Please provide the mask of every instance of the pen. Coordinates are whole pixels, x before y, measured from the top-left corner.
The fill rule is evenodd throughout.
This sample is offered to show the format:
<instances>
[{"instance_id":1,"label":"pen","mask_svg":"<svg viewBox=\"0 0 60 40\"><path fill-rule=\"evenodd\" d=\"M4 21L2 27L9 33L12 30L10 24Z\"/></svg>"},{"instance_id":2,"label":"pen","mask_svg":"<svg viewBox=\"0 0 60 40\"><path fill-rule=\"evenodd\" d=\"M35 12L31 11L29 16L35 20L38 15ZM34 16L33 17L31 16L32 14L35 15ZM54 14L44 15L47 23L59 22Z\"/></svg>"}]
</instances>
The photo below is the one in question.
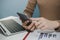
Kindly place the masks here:
<instances>
[{"instance_id":1,"label":"pen","mask_svg":"<svg viewBox=\"0 0 60 40\"><path fill-rule=\"evenodd\" d=\"M30 33L29 31L24 37L23 40L27 40L26 39Z\"/></svg>"}]
</instances>

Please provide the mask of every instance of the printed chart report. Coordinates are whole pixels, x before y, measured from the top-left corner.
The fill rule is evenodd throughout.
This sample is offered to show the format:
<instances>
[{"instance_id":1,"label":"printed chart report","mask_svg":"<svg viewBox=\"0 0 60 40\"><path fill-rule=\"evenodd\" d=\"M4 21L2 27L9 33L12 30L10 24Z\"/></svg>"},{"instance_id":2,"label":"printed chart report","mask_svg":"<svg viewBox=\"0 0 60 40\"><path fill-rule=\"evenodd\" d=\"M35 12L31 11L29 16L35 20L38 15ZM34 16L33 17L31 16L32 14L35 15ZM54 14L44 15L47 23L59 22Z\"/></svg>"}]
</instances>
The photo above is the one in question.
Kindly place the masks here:
<instances>
[{"instance_id":1,"label":"printed chart report","mask_svg":"<svg viewBox=\"0 0 60 40\"><path fill-rule=\"evenodd\" d=\"M37 30L36 31L29 33L28 32L28 36L26 36L24 40L60 40L60 33L55 32L51 33L43 33Z\"/></svg>"}]
</instances>

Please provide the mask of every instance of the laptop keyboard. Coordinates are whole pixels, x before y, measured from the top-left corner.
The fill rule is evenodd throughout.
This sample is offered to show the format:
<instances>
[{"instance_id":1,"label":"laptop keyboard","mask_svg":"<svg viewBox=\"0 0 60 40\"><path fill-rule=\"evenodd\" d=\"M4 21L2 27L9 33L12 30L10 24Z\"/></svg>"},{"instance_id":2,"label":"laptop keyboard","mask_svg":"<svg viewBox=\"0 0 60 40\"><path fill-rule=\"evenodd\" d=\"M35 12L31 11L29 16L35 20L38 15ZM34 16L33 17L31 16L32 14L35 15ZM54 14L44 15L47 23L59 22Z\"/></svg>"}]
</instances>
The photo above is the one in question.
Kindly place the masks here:
<instances>
[{"instance_id":1,"label":"laptop keyboard","mask_svg":"<svg viewBox=\"0 0 60 40\"><path fill-rule=\"evenodd\" d=\"M2 24L12 33L13 33L25 30L22 26L12 19L7 20L1 21Z\"/></svg>"}]
</instances>

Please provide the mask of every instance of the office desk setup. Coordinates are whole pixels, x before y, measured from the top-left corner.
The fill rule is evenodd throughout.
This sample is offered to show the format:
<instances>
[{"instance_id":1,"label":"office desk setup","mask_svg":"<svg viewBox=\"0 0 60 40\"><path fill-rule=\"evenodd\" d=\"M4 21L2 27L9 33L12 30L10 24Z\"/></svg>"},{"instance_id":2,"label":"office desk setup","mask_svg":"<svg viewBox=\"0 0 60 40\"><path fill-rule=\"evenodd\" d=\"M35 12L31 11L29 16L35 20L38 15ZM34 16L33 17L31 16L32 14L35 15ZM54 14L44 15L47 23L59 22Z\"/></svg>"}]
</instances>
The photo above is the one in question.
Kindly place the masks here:
<instances>
[{"instance_id":1,"label":"office desk setup","mask_svg":"<svg viewBox=\"0 0 60 40\"><path fill-rule=\"evenodd\" d=\"M35 31L28 34L28 32L25 31L11 36L4 36L4 35L0 34L0 40L60 40L60 33L56 33L55 31L54 33L40 33L41 32ZM28 34L28 35L27 34ZM27 35L27 36L26 35Z\"/></svg>"},{"instance_id":2,"label":"office desk setup","mask_svg":"<svg viewBox=\"0 0 60 40\"><path fill-rule=\"evenodd\" d=\"M7 29L8 29L8 31L5 29L6 30L6 33L3 30L2 31L0 31L0 40L60 40L60 32L56 32L51 30L51 31L41 31L40 29L37 29L34 31L33 32L22 31L20 30L20 32L18 31L18 29L16 29L16 28L19 28L13 25L14 27L12 27L13 29L11 29L11 27L10 26L12 26L11 24L10 26L8 25L6 26ZM6 21L1 21L1 20L8 20L8 19L13 19L15 24L15 21L21 25L21 22L20 19L18 17L11 16L6 18L1 19L0 22L5 23ZM16 30L18 33L15 33ZM7 26L9 26L9 30ZM9 20L10 22L9 23L12 22ZM1 26L0 26L0 29L1 29ZM16 28L14 28L14 27L16 27ZM14 31L13 29L15 29ZM13 30L12 32L11 30ZM2 33L2 31L4 32ZM5 33L3 34L3 33ZM8 21L7 21L8 22ZM15 25L16 25L16 24ZM18 26L18 25L17 25ZM11 29L11 30L10 29ZM14 33L13 33L14 32ZM15 34L14 33L15 33Z\"/></svg>"}]
</instances>

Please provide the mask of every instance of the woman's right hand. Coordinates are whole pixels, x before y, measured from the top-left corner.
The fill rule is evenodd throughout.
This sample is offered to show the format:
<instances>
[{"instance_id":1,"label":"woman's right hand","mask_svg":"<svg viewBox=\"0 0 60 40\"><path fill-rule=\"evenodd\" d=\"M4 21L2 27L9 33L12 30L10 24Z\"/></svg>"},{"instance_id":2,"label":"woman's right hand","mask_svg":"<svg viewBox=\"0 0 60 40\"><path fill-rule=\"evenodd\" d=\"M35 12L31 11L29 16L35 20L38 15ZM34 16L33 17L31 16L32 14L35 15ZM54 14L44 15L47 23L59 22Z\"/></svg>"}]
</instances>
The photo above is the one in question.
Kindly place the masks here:
<instances>
[{"instance_id":1,"label":"woman's right hand","mask_svg":"<svg viewBox=\"0 0 60 40\"><path fill-rule=\"evenodd\" d=\"M27 23L30 21L28 20L23 23L22 24L23 27L27 30L34 31L35 29L35 23L33 22L29 25L27 27Z\"/></svg>"}]
</instances>

